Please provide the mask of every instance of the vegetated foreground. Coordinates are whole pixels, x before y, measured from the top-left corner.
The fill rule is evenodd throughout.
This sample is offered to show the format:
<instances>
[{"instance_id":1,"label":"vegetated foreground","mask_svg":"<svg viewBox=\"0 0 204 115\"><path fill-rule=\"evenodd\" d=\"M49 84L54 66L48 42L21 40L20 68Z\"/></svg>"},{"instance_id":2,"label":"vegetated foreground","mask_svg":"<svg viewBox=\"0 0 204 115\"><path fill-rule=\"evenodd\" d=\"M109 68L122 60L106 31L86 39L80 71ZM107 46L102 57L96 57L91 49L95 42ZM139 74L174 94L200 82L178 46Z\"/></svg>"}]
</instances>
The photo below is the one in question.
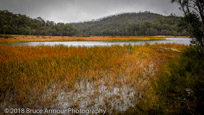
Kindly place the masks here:
<instances>
[{"instance_id":1,"label":"vegetated foreground","mask_svg":"<svg viewBox=\"0 0 204 115\"><path fill-rule=\"evenodd\" d=\"M105 109L110 113L117 111L125 111L130 108L135 106L137 103L143 96L144 91L148 88L150 80L159 75L162 71L162 66L180 55L180 51L184 50L188 46L172 44L157 44L151 45L147 44L143 46L134 46L128 45L122 46L100 47L73 47L57 46L53 47L47 46L40 46L36 47L28 46L16 46L0 45L0 108L2 109L11 107L26 108L56 108L65 109L71 107L75 108L98 109Z\"/></svg>"},{"instance_id":2,"label":"vegetated foreground","mask_svg":"<svg viewBox=\"0 0 204 115\"><path fill-rule=\"evenodd\" d=\"M40 36L24 35L0 35L0 43L4 43L21 42L30 42L47 41L139 41L156 40L161 40L165 39L164 37L160 36L149 36L145 37L141 36L114 36L116 37L108 36L101 36L85 37L76 37L60 36Z\"/></svg>"}]
</instances>

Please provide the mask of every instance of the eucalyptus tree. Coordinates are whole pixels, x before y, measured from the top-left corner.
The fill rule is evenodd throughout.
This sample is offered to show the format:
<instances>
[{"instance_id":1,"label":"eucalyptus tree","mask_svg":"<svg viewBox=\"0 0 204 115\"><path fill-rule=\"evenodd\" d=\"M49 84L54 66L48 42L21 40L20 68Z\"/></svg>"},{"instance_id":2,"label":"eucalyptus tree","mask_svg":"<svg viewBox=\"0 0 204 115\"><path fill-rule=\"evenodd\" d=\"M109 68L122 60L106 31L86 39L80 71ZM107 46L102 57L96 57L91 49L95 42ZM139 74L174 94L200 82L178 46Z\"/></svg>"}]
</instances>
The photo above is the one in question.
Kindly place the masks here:
<instances>
[{"instance_id":1,"label":"eucalyptus tree","mask_svg":"<svg viewBox=\"0 0 204 115\"><path fill-rule=\"evenodd\" d=\"M204 54L204 0L171 0L171 2L175 2L179 4L180 8L180 10L182 10L184 14L183 23L184 21L183 25L188 28L189 32L190 33L192 37L197 38L195 39L194 39L192 43L194 43L199 50Z\"/></svg>"}]
</instances>

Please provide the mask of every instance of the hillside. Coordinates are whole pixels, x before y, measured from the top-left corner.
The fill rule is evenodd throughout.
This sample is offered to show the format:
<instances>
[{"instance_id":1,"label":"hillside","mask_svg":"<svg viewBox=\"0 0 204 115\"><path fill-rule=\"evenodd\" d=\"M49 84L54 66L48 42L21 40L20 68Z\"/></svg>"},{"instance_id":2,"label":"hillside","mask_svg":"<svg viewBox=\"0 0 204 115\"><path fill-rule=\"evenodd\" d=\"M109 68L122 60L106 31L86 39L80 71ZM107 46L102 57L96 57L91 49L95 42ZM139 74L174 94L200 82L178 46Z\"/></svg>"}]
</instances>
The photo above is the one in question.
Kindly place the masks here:
<instances>
[{"instance_id":1,"label":"hillside","mask_svg":"<svg viewBox=\"0 0 204 115\"><path fill-rule=\"evenodd\" d=\"M180 18L172 15L168 16L161 16L163 15L148 12L132 13L127 13L110 16L106 17L96 20L86 22L74 23L56 23L52 21L45 20L40 17L33 19L25 15L18 14L14 14L11 12L5 10L3 11L0 10L0 34L7 34L30 35L39 35L62 36L143 36L166 35L187 35L186 30L179 30L178 26Z\"/></svg>"},{"instance_id":2,"label":"hillside","mask_svg":"<svg viewBox=\"0 0 204 115\"><path fill-rule=\"evenodd\" d=\"M6 10L1 11L0 9L0 34L9 34L28 35L41 35L60 36L69 36L76 35L76 31L70 24L60 23L56 23L52 21L45 20L40 17L33 19L25 15L19 14L13 14L13 13Z\"/></svg>"},{"instance_id":3,"label":"hillside","mask_svg":"<svg viewBox=\"0 0 204 115\"><path fill-rule=\"evenodd\" d=\"M129 36L140 35L144 36L155 35L186 35L186 34L185 30L180 31L178 27L179 22L180 18L172 15L168 16L162 16L162 15L149 12L142 12L138 13L126 13L110 16L96 20L86 22L76 23L72 23L73 27L77 29L80 33L78 34L90 36L91 35L112 35L112 36L116 35Z\"/></svg>"}]
</instances>

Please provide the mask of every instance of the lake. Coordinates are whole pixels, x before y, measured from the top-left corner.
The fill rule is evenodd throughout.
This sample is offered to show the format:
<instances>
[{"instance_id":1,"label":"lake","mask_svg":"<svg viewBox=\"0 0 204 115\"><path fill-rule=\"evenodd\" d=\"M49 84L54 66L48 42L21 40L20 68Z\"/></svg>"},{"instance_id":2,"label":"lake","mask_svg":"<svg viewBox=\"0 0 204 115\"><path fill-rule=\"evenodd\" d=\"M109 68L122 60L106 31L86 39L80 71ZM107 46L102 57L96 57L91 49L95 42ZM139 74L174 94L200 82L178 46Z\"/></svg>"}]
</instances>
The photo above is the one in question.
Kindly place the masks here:
<instances>
[{"instance_id":1,"label":"lake","mask_svg":"<svg viewBox=\"0 0 204 115\"><path fill-rule=\"evenodd\" d=\"M157 43L171 43L180 44L189 45L191 40L190 38L166 38L165 40L161 40L147 41L122 41L118 42L116 41L112 42L111 40L111 42L107 41L73 41L57 42L30 42L16 43L12 43L12 45L29 46L38 46L45 45L49 46L62 45L70 47L71 46L77 47L82 46L88 47L99 46L108 46L117 45L121 45L121 46L129 44L134 45L144 45L146 43L152 44Z\"/></svg>"}]
</instances>

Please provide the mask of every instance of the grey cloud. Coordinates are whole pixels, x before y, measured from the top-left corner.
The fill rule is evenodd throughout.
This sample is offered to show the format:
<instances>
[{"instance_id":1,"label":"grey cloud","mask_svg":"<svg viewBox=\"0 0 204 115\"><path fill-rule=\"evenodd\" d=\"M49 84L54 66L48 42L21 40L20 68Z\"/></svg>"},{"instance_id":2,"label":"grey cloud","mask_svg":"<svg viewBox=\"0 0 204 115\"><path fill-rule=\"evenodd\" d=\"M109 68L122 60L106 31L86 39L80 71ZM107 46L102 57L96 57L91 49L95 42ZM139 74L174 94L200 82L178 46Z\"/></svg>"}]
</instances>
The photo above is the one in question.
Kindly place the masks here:
<instances>
[{"instance_id":1,"label":"grey cloud","mask_svg":"<svg viewBox=\"0 0 204 115\"><path fill-rule=\"evenodd\" d=\"M169 15L170 13L174 13L178 15L182 15L181 11L178 10L178 6L175 4L170 3L170 0L0 0L0 10L8 10L15 13L25 14L33 18L39 17L39 16L47 20L52 20L56 22L74 22L85 21L93 19L97 19L106 16L120 13L129 12L149 11L162 14L165 15Z\"/></svg>"}]
</instances>

